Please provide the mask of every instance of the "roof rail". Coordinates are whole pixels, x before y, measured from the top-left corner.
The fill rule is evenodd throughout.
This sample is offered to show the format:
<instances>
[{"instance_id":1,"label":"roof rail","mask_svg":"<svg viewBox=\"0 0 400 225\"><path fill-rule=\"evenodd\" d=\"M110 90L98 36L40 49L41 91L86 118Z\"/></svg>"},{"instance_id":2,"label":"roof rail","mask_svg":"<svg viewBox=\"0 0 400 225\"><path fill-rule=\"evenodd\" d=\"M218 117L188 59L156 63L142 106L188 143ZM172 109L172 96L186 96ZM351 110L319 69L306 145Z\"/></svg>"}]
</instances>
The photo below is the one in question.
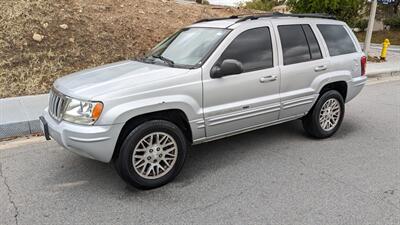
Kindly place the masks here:
<instances>
[{"instance_id":1,"label":"roof rail","mask_svg":"<svg viewBox=\"0 0 400 225\"><path fill-rule=\"evenodd\" d=\"M229 17L213 18L207 18L199 20L193 23L194 24L202 22L216 21L218 20L233 19L237 19L240 17L237 15L233 15Z\"/></svg>"},{"instance_id":2,"label":"roof rail","mask_svg":"<svg viewBox=\"0 0 400 225\"><path fill-rule=\"evenodd\" d=\"M229 17L215 18L202 19L198 21L194 22L196 23L213 21L229 19L240 19L235 22L235 23L239 23L248 20L255 20L260 18L273 17L288 17L309 18L315 18L332 19L336 20L336 17L332 15L326 14L313 13L299 14L290 14L275 12L272 13L261 13L249 15L244 14L240 15L234 15Z\"/></svg>"},{"instance_id":3,"label":"roof rail","mask_svg":"<svg viewBox=\"0 0 400 225\"><path fill-rule=\"evenodd\" d=\"M274 13L261 14L257 15L251 15L244 17L241 18L234 23L237 23L242 22L248 20L254 20L259 18L272 17L289 17L308 18L315 18L332 19L336 20L336 17L332 15L315 13L299 14L288 14L276 12L272 12Z\"/></svg>"}]
</instances>

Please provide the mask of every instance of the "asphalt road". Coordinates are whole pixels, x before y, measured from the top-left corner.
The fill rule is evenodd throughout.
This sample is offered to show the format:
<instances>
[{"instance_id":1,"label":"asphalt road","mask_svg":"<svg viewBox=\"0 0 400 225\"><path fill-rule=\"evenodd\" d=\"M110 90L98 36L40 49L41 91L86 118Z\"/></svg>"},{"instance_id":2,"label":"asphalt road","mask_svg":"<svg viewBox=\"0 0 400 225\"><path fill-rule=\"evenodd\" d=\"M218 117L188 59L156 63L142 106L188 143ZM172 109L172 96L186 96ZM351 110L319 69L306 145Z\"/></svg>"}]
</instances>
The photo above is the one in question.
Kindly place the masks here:
<instances>
[{"instance_id":1,"label":"asphalt road","mask_svg":"<svg viewBox=\"0 0 400 225\"><path fill-rule=\"evenodd\" d=\"M175 181L161 188L149 191L141 191L128 187L117 175L111 166L80 157L62 149L53 141L45 142L42 137L10 141L0 143L0 224L147 224L292 224L319 225L340 224L347 225L358 224L400 224L400 81L392 81L367 86L358 97L347 105L345 118L341 128L335 136L326 140L313 140L306 136L299 121L292 122L193 147L182 171Z\"/></svg>"}]
</instances>

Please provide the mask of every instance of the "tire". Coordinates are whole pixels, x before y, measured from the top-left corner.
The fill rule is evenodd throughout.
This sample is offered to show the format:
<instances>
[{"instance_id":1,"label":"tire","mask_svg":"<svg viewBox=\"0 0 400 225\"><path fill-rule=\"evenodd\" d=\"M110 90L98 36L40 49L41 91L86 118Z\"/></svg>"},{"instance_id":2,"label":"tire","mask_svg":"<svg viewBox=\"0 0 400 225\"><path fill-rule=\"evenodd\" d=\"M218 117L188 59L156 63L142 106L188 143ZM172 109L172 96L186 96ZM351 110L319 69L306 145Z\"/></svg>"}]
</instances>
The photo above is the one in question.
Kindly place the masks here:
<instances>
[{"instance_id":1,"label":"tire","mask_svg":"<svg viewBox=\"0 0 400 225\"><path fill-rule=\"evenodd\" d=\"M151 120L143 123L134 128L125 139L120 149L119 155L115 162L116 169L118 173L124 181L133 186L140 189L150 189L159 187L173 180L179 173L184 163L188 146L188 141L178 126L168 121L162 120Z\"/></svg>"},{"instance_id":2,"label":"tire","mask_svg":"<svg viewBox=\"0 0 400 225\"><path fill-rule=\"evenodd\" d=\"M320 139L327 138L331 136L336 133L340 126L342 122L345 110L344 100L342 96L338 91L334 90L329 90L321 95L315 104L306 116L302 119L303 127L308 134L313 137ZM333 107L328 107L330 103ZM339 115L337 115L337 111L339 111ZM322 113L321 110L325 107ZM336 104L339 108L337 110ZM323 118L320 120L320 116ZM334 114L334 116L329 116Z\"/></svg>"}]
</instances>

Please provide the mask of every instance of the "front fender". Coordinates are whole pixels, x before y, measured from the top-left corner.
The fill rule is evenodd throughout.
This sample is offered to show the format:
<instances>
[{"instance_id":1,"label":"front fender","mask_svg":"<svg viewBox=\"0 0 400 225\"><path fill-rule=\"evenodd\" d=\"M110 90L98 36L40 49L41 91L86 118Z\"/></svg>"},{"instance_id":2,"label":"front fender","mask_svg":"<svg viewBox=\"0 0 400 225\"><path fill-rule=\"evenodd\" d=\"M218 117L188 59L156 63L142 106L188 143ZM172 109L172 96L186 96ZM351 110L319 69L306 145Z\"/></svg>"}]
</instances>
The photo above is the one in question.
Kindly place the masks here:
<instances>
[{"instance_id":1,"label":"front fender","mask_svg":"<svg viewBox=\"0 0 400 225\"><path fill-rule=\"evenodd\" d=\"M105 112L102 122L104 124L115 124L124 123L130 119L134 117L148 113L172 109L178 109L184 112L187 117L189 121L198 119L202 118L202 114L200 105L192 98L188 96L180 95L175 95L171 96L164 96L149 98L133 101L118 105L110 109Z\"/></svg>"}]
</instances>

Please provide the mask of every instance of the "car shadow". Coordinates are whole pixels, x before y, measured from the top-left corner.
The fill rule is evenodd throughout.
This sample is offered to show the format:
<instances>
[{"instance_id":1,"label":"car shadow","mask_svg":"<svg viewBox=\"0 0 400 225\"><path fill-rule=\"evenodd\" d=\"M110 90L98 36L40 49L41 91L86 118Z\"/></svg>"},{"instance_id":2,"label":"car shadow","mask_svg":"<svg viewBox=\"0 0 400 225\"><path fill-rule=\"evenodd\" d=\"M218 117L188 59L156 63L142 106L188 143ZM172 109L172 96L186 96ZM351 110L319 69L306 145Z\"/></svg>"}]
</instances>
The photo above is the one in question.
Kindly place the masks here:
<instances>
[{"instance_id":1,"label":"car shadow","mask_svg":"<svg viewBox=\"0 0 400 225\"><path fill-rule=\"evenodd\" d=\"M175 182L185 186L193 182L197 177L206 176L214 172L227 166L231 166L237 164L253 154L262 154L264 155L269 152L273 155L273 150L269 148L272 145L276 145L280 143L287 143L293 140L304 139L305 133L302 128L300 119L298 120L289 122L241 134L194 146L190 150L185 165Z\"/></svg>"},{"instance_id":2,"label":"car shadow","mask_svg":"<svg viewBox=\"0 0 400 225\"><path fill-rule=\"evenodd\" d=\"M254 154L275 154L272 152L281 149L289 148L294 141L308 141L310 139L304 131L300 120L293 121L269 127L253 131L190 147L185 164L179 176L171 183L161 188L155 189L159 192L165 191L169 188L182 188L190 185L198 179L209 175L225 167L235 165ZM135 195L136 192L143 194L143 192L127 185L118 175L112 165L84 158L70 153L65 153L68 154L62 162L63 168L52 178L58 187L67 187L76 185L91 191L99 189L105 189L114 192L121 192L125 197ZM338 133L338 137L345 136L357 129L357 125L352 123L352 121L347 121L341 125L343 130ZM276 146L271 150L270 146ZM145 191L148 193L153 191Z\"/></svg>"}]
</instances>

